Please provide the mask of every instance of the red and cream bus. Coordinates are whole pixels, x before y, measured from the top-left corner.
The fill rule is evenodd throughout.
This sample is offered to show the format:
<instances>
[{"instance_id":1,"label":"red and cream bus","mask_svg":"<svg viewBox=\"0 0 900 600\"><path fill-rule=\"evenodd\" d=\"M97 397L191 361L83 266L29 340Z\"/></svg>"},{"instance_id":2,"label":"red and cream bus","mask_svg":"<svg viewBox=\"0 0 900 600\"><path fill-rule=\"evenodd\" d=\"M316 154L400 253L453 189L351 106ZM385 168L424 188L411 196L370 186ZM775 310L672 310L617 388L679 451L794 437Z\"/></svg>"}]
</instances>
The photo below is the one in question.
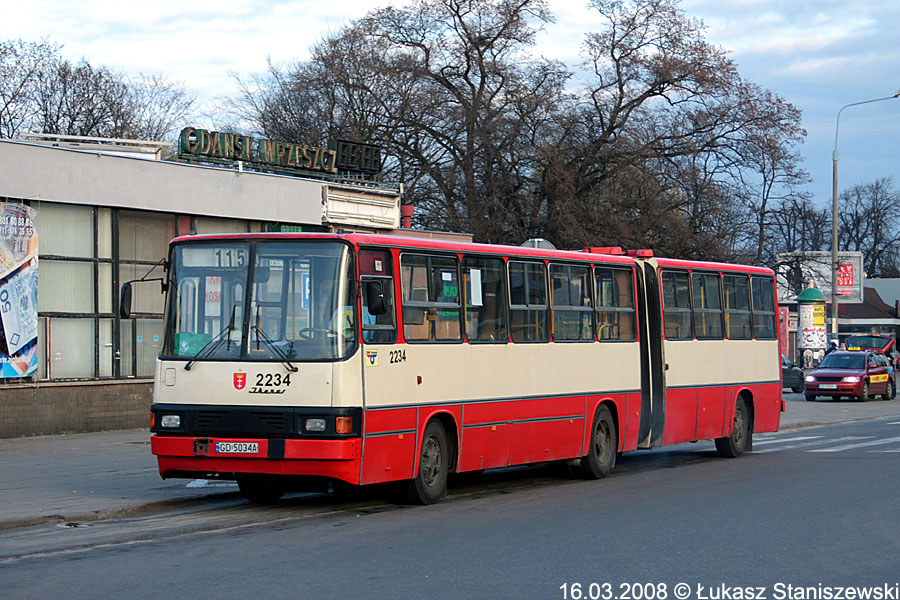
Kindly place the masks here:
<instances>
[{"instance_id":1,"label":"red and cream bus","mask_svg":"<svg viewBox=\"0 0 900 600\"><path fill-rule=\"evenodd\" d=\"M359 485L399 481L414 502L431 503L445 494L448 474L551 461L571 461L588 479L606 476L620 452L712 438L720 455L735 457L751 448L752 432L777 431L782 404L773 271L759 267L657 258L650 251L624 252L617 248L565 251L436 241L363 234L244 234L187 236L172 241L165 283L168 294L163 348L157 363L152 410L152 446L162 477L233 478L250 499L272 500L297 483L320 479ZM129 312L130 291L123 293L123 314Z\"/></svg>"}]
</instances>

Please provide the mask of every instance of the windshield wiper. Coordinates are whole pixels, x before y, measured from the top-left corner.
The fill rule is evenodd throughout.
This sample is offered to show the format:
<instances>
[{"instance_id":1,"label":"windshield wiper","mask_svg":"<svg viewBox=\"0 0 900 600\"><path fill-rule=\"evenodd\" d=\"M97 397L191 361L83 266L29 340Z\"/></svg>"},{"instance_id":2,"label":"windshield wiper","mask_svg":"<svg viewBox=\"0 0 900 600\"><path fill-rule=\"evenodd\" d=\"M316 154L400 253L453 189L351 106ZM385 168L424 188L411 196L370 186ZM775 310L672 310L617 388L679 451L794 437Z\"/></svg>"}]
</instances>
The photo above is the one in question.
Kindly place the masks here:
<instances>
[{"instance_id":1,"label":"windshield wiper","mask_svg":"<svg viewBox=\"0 0 900 600\"><path fill-rule=\"evenodd\" d=\"M213 338L209 340L191 360L185 364L184 369L189 371L194 364L199 360L209 356L220 347L223 342L227 342L226 350L230 349L231 341L231 332L237 329L234 327L235 315L235 307L233 305L229 324ZM227 338L223 339L222 336L227 333Z\"/></svg>"},{"instance_id":2,"label":"windshield wiper","mask_svg":"<svg viewBox=\"0 0 900 600\"><path fill-rule=\"evenodd\" d=\"M298 368L291 363L290 358L277 344L274 340L263 331L260 326L260 311L258 306L257 309L257 323L251 328L257 333L257 349L259 349L259 345L260 339L266 343L266 347L270 349L280 358L283 365L291 372L297 372Z\"/></svg>"}]
</instances>

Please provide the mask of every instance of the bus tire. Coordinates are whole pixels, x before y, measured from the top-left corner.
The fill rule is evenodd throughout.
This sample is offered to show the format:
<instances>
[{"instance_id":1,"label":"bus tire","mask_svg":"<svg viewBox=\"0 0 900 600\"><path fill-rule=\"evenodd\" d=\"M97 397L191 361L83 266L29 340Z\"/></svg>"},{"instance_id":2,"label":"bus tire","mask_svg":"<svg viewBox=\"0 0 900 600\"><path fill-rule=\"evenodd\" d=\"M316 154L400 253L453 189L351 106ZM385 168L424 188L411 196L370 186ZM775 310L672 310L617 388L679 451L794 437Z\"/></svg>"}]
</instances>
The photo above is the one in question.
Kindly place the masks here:
<instances>
[{"instance_id":1,"label":"bus tire","mask_svg":"<svg viewBox=\"0 0 900 600\"><path fill-rule=\"evenodd\" d=\"M727 458L736 458L743 454L749 446L751 432L749 418L745 402L743 397L739 397L736 402L733 423L732 432L728 437L715 438L715 444L718 455Z\"/></svg>"},{"instance_id":2,"label":"bus tire","mask_svg":"<svg viewBox=\"0 0 900 600\"><path fill-rule=\"evenodd\" d=\"M406 482L406 497L411 503L425 505L434 503L445 495L447 488L449 456L446 432L440 422L433 420L426 426L423 434L417 475L412 479Z\"/></svg>"},{"instance_id":3,"label":"bus tire","mask_svg":"<svg viewBox=\"0 0 900 600\"><path fill-rule=\"evenodd\" d=\"M286 491L285 486L275 478L270 477L249 475L237 477L237 483L241 494L248 500L255 503L273 503L280 499Z\"/></svg>"},{"instance_id":4,"label":"bus tire","mask_svg":"<svg viewBox=\"0 0 900 600\"><path fill-rule=\"evenodd\" d=\"M614 468L618 445L617 433L612 416L608 407L600 404L595 412L589 442L588 453L580 459L581 474L586 479L599 479L604 477Z\"/></svg>"}]
</instances>

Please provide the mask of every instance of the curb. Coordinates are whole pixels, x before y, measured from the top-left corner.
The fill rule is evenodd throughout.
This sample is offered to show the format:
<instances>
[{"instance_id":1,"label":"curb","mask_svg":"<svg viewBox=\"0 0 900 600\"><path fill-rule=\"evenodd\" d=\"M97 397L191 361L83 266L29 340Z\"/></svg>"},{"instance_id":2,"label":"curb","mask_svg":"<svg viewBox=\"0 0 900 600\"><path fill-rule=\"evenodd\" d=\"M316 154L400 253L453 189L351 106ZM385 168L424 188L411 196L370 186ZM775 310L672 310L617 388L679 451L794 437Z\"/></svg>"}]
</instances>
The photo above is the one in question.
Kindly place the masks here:
<instances>
[{"instance_id":1,"label":"curb","mask_svg":"<svg viewBox=\"0 0 900 600\"><path fill-rule=\"evenodd\" d=\"M24 517L6 520L0 520L0 532L9 531L15 529L52 524L60 525L65 524L92 523L118 518L166 511L181 508L186 508L198 505L229 501L243 498L239 492L224 492L187 498L170 499L141 503L114 509L103 509L86 513L77 513L66 515L59 514L34 517Z\"/></svg>"}]
</instances>

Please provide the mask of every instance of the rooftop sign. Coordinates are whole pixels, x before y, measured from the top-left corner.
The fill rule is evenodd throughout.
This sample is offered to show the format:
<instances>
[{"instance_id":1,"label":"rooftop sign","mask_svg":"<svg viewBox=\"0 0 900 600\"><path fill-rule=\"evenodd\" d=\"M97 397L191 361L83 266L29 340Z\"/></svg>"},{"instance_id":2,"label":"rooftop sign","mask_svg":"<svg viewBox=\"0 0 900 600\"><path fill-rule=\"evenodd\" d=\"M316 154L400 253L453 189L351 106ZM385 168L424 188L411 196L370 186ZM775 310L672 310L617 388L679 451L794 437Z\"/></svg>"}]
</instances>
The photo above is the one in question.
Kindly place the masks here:
<instances>
[{"instance_id":1,"label":"rooftop sign","mask_svg":"<svg viewBox=\"0 0 900 600\"><path fill-rule=\"evenodd\" d=\"M233 161L247 162L262 168L273 167L281 171L314 173L322 175L337 175L342 172L351 175L375 176L381 171L381 150L379 146L346 140L331 141L328 148L324 148L302 144L259 138L232 133L212 131L186 126L180 134L178 155L183 158L207 159L214 162Z\"/></svg>"}]
</instances>

